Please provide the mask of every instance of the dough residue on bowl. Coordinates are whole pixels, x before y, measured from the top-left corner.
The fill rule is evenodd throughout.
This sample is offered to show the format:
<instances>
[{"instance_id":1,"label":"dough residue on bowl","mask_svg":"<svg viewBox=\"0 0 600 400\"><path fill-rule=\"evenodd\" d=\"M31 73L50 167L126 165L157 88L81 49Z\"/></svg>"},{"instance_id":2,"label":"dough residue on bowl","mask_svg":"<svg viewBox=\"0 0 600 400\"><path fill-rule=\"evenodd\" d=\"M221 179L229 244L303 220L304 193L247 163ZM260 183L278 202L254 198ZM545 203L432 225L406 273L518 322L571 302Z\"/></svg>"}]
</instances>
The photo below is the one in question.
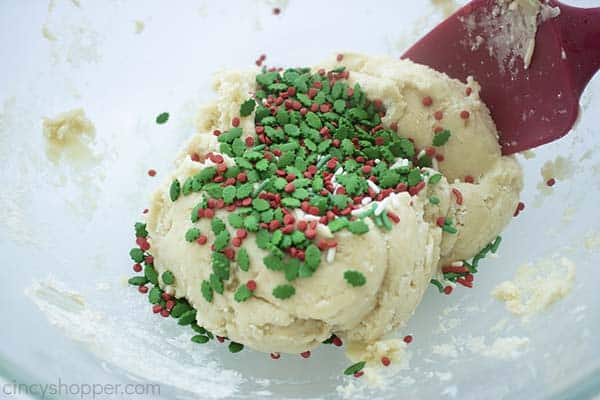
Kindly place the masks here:
<instances>
[{"instance_id":1,"label":"dough residue on bowl","mask_svg":"<svg viewBox=\"0 0 600 400\"><path fill-rule=\"evenodd\" d=\"M572 261L564 257L551 257L535 263L529 263L519 267L513 280L500 283L492 292L492 296L498 300L505 303L506 309L515 315L524 317L545 311L555 303L568 296L574 287L576 272L576 266Z\"/></svg>"}]
</instances>

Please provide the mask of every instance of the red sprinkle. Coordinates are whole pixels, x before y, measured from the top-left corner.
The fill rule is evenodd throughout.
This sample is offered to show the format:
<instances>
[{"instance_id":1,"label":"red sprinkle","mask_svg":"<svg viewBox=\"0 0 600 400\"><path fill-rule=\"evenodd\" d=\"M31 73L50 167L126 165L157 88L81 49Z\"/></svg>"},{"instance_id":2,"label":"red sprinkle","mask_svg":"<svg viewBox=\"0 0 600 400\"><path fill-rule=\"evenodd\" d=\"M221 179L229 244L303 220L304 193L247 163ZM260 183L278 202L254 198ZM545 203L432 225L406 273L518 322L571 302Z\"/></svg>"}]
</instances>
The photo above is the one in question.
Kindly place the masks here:
<instances>
[{"instance_id":1,"label":"red sprinkle","mask_svg":"<svg viewBox=\"0 0 600 400\"><path fill-rule=\"evenodd\" d=\"M343 60L344 56L343 54L338 54L336 58L336 59L338 62Z\"/></svg>"},{"instance_id":2,"label":"red sprinkle","mask_svg":"<svg viewBox=\"0 0 600 400\"><path fill-rule=\"evenodd\" d=\"M547 186L551 187L555 185L556 181L554 178L550 178L552 179L547 180L546 185L547 183Z\"/></svg>"},{"instance_id":3,"label":"red sprinkle","mask_svg":"<svg viewBox=\"0 0 600 400\"><path fill-rule=\"evenodd\" d=\"M280 358L281 357L280 353L271 353L270 356L273 360L276 360Z\"/></svg>"},{"instance_id":4,"label":"red sprinkle","mask_svg":"<svg viewBox=\"0 0 600 400\"><path fill-rule=\"evenodd\" d=\"M459 266L453 266L450 265L442 267L442 272L445 273L466 273L468 272L468 268L466 266L462 266L458 267Z\"/></svg>"},{"instance_id":5,"label":"red sprinkle","mask_svg":"<svg viewBox=\"0 0 600 400\"><path fill-rule=\"evenodd\" d=\"M391 211L388 211L387 214L388 217L396 224L400 222L400 217L398 215Z\"/></svg>"},{"instance_id":6,"label":"red sprinkle","mask_svg":"<svg viewBox=\"0 0 600 400\"><path fill-rule=\"evenodd\" d=\"M197 238L196 242L200 245L202 245L206 244L208 239L207 236L203 235L201 235Z\"/></svg>"},{"instance_id":7,"label":"red sprinkle","mask_svg":"<svg viewBox=\"0 0 600 400\"><path fill-rule=\"evenodd\" d=\"M251 291L255 291L257 286L256 282L253 280L249 280L246 284L247 288Z\"/></svg>"},{"instance_id":8,"label":"red sprinkle","mask_svg":"<svg viewBox=\"0 0 600 400\"><path fill-rule=\"evenodd\" d=\"M311 352L310 351L306 351L299 354L304 358L309 358L311 356Z\"/></svg>"},{"instance_id":9,"label":"red sprinkle","mask_svg":"<svg viewBox=\"0 0 600 400\"><path fill-rule=\"evenodd\" d=\"M281 11L281 9L277 7L275 9L274 7L272 11L273 15L280 15Z\"/></svg>"},{"instance_id":10,"label":"red sprinkle","mask_svg":"<svg viewBox=\"0 0 600 400\"><path fill-rule=\"evenodd\" d=\"M465 120L469 119L470 115L470 113L468 111L465 110L461 111L460 116L460 117Z\"/></svg>"},{"instance_id":11,"label":"red sprinkle","mask_svg":"<svg viewBox=\"0 0 600 400\"><path fill-rule=\"evenodd\" d=\"M196 162L200 162L200 158L199 154L195 153L194 153L190 155L191 160Z\"/></svg>"},{"instance_id":12,"label":"red sprinkle","mask_svg":"<svg viewBox=\"0 0 600 400\"><path fill-rule=\"evenodd\" d=\"M445 217L438 217L436 221L436 223L439 227L443 227L445 224Z\"/></svg>"},{"instance_id":13,"label":"red sprinkle","mask_svg":"<svg viewBox=\"0 0 600 400\"><path fill-rule=\"evenodd\" d=\"M223 338L225 337L217 336L216 335L216 339L221 343L223 343L225 339Z\"/></svg>"},{"instance_id":14,"label":"red sprinkle","mask_svg":"<svg viewBox=\"0 0 600 400\"><path fill-rule=\"evenodd\" d=\"M406 335L403 339L404 342L408 344L412 342L413 341L413 337L410 335Z\"/></svg>"},{"instance_id":15,"label":"red sprinkle","mask_svg":"<svg viewBox=\"0 0 600 400\"><path fill-rule=\"evenodd\" d=\"M342 340L339 337L335 336L332 340L332 344L333 344L337 347L341 347L343 344Z\"/></svg>"},{"instance_id":16,"label":"red sprinkle","mask_svg":"<svg viewBox=\"0 0 600 400\"><path fill-rule=\"evenodd\" d=\"M141 272L142 270L142 266L138 263L137 263L133 265L133 270L136 272Z\"/></svg>"},{"instance_id":17,"label":"red sprinkle","mask_svg":"<svg viewBox=\"0 0 600 400\"><path fill-rule=\"evenodd\" d=\"M150 177L154 177L156 174L156 170L152 169L149 169L148 172L147 172Z\"/></svg>"},{"instance_id":18,"label":"red sprinkle","mask_svg":"<svg viewBox=\"0 0 600 400\"><path fill-rule=\"evenodd\" d=\"M381 358L381 362L385 367L386 365L386 367L390 365L391 361L389 358L384 356L384 357Z\"/></svg>"},{"instance_id":19,"label":"red sprinkle","mask_svg":"<svg viewBox=\"0 0 600 400\"><path fill-rule=\"evenodd\" d=\"M234 127L238 127L240 124L240 118L238 117L234 117L231 122L232 126Z\"/></svg>"},{"instance_id":20,"label":"red sprinkle","mask_svg":"<svg viewBox=\"0 0 600 400\"><path fill-rule=\"evenodd\" d=\"M355 373L352 375L356 378L359 378L364 375L364 371L359 371Z\"/></svg>"},{"instance_id":21,"label":"red sprinkle","mask_svg":"<svg viewBox=\"0 0 600 400\"><path fill-rule=\"evenodd\" d=\"M434 114L434 118L438 121L443 119L443 112L441 111L436 111Z\"/></svg>"},{"instance_id":22,"label":"red sprinkle","mask_svg":"<svg viewBox=\"0 0 600 400\"><path fill-rule=\"evenodd\" d=\"M448 285L449 286L446 286L443 290L446 295L450 295L452 293L453 289L453 287Z\"/></svg>"},{"instance_id":23,"label":"red sprinkle","mask_svg":"<svg viewBox=\"0 0 600 400\"><path fill-rule=\"evenodd\" d=\"M469 183L474 183L474 178L472 176L468 175L464 177L464 182Z\"/></svg>"},{"instance_id":24,"label":"red sprinkle","mask_svg":"<svg viewBox=\"0 0 600 400\"><path fill-rule=\"evenodd\" d=\"M432 105L433 103L433 101L431 97L429 96L427 96L422 99L422 104L426 107L428 107Z\"/></svg>"},{"instance_id":25,"label":"red sprinkle","mask_svg":"<svg viewBox=\"0 0 600 400\"><path fill-rule=\"evenodd\" d=\"M149 289L148 288L147 286L142 285L138 287L139 292L143 294L147 293Z\"/></svg>"},{"instance_id":26,"label":"red sprinkle","mask_svg":"<svg viewBox=\"0 0 600 400\"><path fill-rule=\"evenodd\" d=\"M221 131L217 129L213 131L213 135L215 136L219 136L221 133Z\"/></svg>"},{"instance_id":27,"label":"red sprinkle","mask_svg":"<svg viewBox=\"0 0 600 400\"><path fill-rule=\"evenodd\" d=\"M163 317L168 317L170 316L170 312L168 310L164 309L161 312L160 310L160 315Z\"/></svg>"},{"instance_id":28,"label":"red sprinkle","mask_svg":"<svg viewBox=\"0 0 600 400\"><path fill-rule=\"evenodd\" d=\"M472 89L471 87L467 87L465 90L465 92L466 96L470 96L471 92L472 94Z\"/></svg>"},{"instance_id":29,"label":"red sprinkle","mask_svg":"<svg viewBox=\"0 0 600 400\"><path fill-rule=\"evenodd\" d=\"M458 189L454 188L453 187L452 192L456 198L456 202L458 205L462 205L463 203L463 198L462 194Z\"/></svg>"},{"instance_id":30,"label":"red sprinkle","mask_svg":"<svg viewBox=\"0 0 600 400\"><path fill-rule=\"evenodd\" d=\"M152 309L154 311L152 312L156 314L162 311L162 306L159 304L155 304Z\"/></svg>"}]
</instances>

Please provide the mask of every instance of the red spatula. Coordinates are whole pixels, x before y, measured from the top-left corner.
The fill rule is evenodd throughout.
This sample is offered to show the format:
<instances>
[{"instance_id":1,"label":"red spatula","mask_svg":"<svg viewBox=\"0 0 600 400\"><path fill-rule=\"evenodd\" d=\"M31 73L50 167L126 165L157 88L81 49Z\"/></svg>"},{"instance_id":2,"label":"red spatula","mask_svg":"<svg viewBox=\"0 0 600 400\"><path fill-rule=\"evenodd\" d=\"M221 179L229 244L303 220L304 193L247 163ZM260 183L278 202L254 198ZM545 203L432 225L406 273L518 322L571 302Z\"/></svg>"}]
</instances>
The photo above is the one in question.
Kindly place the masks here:
<instances>
[{"instance_id":1,"label":"red spatula","mask_svg":"<svg viewBox=\"0 0 600 400\"><path fill-rule=\"evenodd\" d=\"M498 26L498 0L474 0L456 12L413 46L402 57L431 67L463 81L469 76L473 76L482 87L481 96L489 108L499 131L500 141L504 154L510 154L532 148L555 140L567 134L577 120L579 109L579 99L586 85L600 67L600 8L584 9L564 5L556 1L548 1L547 6L560 8L560 15L542 22L540 17L533 56L527 69L522 57L507 56L501 51L491 50L510 26Z\"/></svg>"}]
</instances>

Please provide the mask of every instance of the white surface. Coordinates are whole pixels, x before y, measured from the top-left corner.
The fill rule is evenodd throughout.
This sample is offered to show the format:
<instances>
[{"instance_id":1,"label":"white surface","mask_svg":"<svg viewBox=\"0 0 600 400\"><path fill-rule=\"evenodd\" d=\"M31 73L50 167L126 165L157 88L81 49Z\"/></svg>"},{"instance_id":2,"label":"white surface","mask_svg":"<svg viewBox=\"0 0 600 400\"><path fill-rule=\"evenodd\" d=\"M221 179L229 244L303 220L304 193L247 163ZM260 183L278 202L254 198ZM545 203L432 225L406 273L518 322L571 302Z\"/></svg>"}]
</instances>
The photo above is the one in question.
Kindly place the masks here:
<instances>
[{"instance_id":1,"label":"white surface","mask_svg":"<svg viewBox=\"0 0 600 400\"><path fill-rule=\"evenodd\" d=\"M188 1L82 1L78 8L69 0L56 0L51 11L43 1L14 1L0 3L0 162L0 184L0 253L4 262L0 296L4 311L0 313L0 376L26 383L55 382L58 378L72 383L119 383L146 379L162 381L161 398L338 398L337 386L348 382L339 374L347 364L342 352L325 346L307 360L288 355L275 362L266 355L248 351L232 356L218 344L196 346L188 341L190 331L153 315L146 300L122 282L131 271L127 252L132 244L132 228L149 195L191 130L195 108L210 96L210 76L217 68L250 66L264 52L269 65L308 65L341 50L400 55L403 48L442 18L436 7L394 1L342 2L290 1L279 17L271 14L272 3L265 1L216 2ZM561 141L535 151L536 158L523 161L526 172L525 210L506 231L498 258L484 261L473 290L458 288L452 296L441 296L432 288L404 333L413 334L409 370L390 369L383 388L354 391L355 398L563 398L587 398L597 392L600 354L597 269L599 249L585 249L584 236L600 229L600 213L597 204L600 192L600 141L599 137L600 77L595 78L583 99L584 112L576 131ZM490 290L499 282L511 278L519 265L557 252L578 264L574 293L525 324L490 297ZM40 118L82 106L96 127L100 165L71 168L68 164L52 165L45 156ZM56 306L60 294L45 300L41 310L23 292L35 280L46 280L50 275L83 295L93 318L64 302ZM536 188L543 163L560 155L572 157L576 172L570 180L557 182L549 197ZM522 337L530 340L517 357L504 360L480 355L481 336L489 347L499 338ZM162 110L172 113L168 124L158 127L153 120ZM44 23L57 39L50 42L41 35ZM144 32L135 34L135 20L145 21ZM578 1L576 5L600 6L598 1ZM155 179L145 175L149 167L159 171ZM594 150L588 158L580 159L588 149ZM360 388L365 382L359 380L352 383ZM48 324L49 315L59 326Z\"/></svg>"}]
</instances>

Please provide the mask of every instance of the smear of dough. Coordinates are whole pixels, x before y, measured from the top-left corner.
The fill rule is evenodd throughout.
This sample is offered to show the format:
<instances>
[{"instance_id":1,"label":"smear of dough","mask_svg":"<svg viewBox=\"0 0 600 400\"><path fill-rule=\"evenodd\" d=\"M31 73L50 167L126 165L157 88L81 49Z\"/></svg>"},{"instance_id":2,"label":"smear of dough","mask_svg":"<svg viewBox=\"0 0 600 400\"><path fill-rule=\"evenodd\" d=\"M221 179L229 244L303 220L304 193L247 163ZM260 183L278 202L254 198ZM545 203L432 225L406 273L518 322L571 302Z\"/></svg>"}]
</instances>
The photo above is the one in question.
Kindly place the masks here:
<instances>
[{"instance_id":1,"label":"smear of dough","mask_svg":"<svg viewBox=\"0 0 600 400\"><path fill-rule=\"evenodd\" d=\"M243 379L236 371L221 369L214 361L206 360L206 354L191 342L187 333L177 338L165 339L163 332L152 332L129 318L119 319L115 316L93 309L82 295L56 279L49 278L41 281L35 281L25 291L26 296L35 304L46 317L50 323L59 329L68 337L82 344L102 360L123 369L133 375L148 381L158 382L192 394L193 398L220 399L230 398L237 390ZM174 351L190 355L191 360L184 360L172 356Z\"/></svg>"},{"instance_id":2,"label":"smear of dough","mask_svg":"<svg viewBox=\"0 0 600 400\"><path fill-rule=\"evenodd\" d=\"M540 170L543 180L544 185L549 179L553 178L557 180L566 180L571 178L574 174L575 168L571 159L562 156L558 156L553 160L548 161L542 166L541 171Z\"/></svg>"},{"instance_id":3,"label":"smear of dough","mask_svg":"<svg viewBox=\"0 0 600 400\"><path fill-rule=\"evenodd\" d=\"M517 337L513 336L511 337L502 337L495 339L491 345L485 345L485 337L480 337L472 338L469 342L469 348L471 351L486 357L498 359L502 360L515 359L522 355L526 350L530 343L529 337Z\"/></svg>"},{"instance_id":4,"label":"smear of dough","mask_svg":"<svg viewBox=\"0 0 600 400\"><path fill-rule=\"evenodd\" d=\"M79 163L93 158L92 152L95 136L95 128L91 121L87 118L83 109L74 109L49 118L43 118L43 131L46 141L46 153L48 157L53 163L58 163L62 158Z\"/></svg>"},{"instance_id":5,"label":"smear of dough","mask_svg":"<svg viewBox=\"0 0 600 400\"><path fill-rule=\"evenodd\" d=\"M536 0L498 0L492 11L491 15L478 15L474 13L461 18L468 32L471 49L475 51L484 46L490 56L497 59L501 71L514 72L515 63L518 56L523 60L525 69L529 68L535 49L535 42L538 25L549 19L559 16L561 10L557 7L553 8Z\"/></svg>"},{"instance_id":6,"label":"smear of dough","mask_svg":"<svg viewBox=\"0 0 600 400\"><path fill-rule=\"evenodd\" d=\"M559 259L552 257L540 261L534 264L530 263L519 267L513 280L500 283L492 292L494 298L505 303L506 308L515 315L525 317L544 311L552 305L565 297L571 292L575 282L576 266L572 261L564 257Z\"/></svg>"},{"instance_id":7,"label":"smear of dough","mask_svg":"<svg viewBox=\"0 0 600 400\"><path fill-rule=\"evenodd\" d=\"M55 41L57 40L56 36L52 33L48 27L48 25L44 24L42 27L42 36L49 41Z\"/></svg>"},{"instance_id":8,"label":"smear of dough","mask_svg":"<svg viewBox=\"0 0 600 400\"><path fill-rule=\"evenodd\" d=\"M437 9L441 12L444 17L448 17L449 16L457 10L460 6L455 0L430 0L431 4Z\"/></svg>"}]
</instances>

